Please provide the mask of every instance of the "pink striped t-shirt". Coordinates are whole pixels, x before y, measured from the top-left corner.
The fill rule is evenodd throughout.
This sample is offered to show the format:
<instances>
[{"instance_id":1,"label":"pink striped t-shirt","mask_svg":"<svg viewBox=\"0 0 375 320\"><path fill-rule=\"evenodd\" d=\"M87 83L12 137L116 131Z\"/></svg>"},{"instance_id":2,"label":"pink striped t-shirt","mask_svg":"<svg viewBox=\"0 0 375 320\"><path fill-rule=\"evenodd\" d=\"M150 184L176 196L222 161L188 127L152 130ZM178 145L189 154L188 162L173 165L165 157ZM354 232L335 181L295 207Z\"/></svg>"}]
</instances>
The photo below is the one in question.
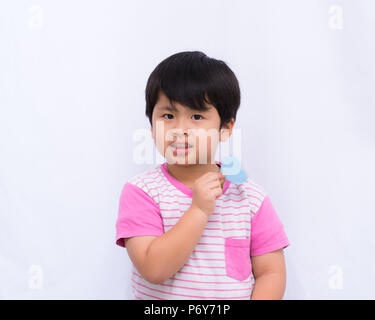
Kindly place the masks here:
<instances>
[{"instance_id":1,"label":"pink striped t-shirt","mask_svg":"<svg viewBox=\"0 0 375 320\"><path fill-rule=\"evenodd\" d=\"M250 299L255 281L252 271L250 257L264 254L279 249L287 247L289 243L282 224L264 189L248 178L243 184L235 184L226 179L223 188L223 193L216 201L215 211L210 216L200 239L191 255L182 268L177 271L173 276L161 284L152 284L144 279L134 266L132 272L132 286L134 299L159 300L186 300L217 299L246 300ZM160 236L174 226L182 216L189 208L192 202L192 190L169 174L166 162L134 176L126 182L121 192L116 229L116 244L124 247L123 239L136 236ZM221 162L215 161L220 168Z\"/></svg>"}]
</instances>

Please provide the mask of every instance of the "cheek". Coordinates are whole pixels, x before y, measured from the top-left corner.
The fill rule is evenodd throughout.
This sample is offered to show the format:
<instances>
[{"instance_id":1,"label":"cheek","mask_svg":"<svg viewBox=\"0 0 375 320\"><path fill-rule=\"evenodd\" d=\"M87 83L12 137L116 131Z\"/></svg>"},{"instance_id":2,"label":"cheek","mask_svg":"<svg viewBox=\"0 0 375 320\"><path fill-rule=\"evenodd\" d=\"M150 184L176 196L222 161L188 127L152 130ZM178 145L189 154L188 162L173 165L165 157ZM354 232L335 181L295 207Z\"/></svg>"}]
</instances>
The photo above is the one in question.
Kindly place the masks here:
<instances>
[{"instance_id":1,"label":"cheek","mask_svg":"<svg viewBox=\"0 0 375 320\"><path fill-rule=\"evenodd\" d=\"M155 124L153 122L152 133L152 137L155 142L161 144L162 141L167 141L167 135L168 129L163 121L158 120Z\"/></svg>"},{"instance_id":2,"label":"cheek","mask_svg":"<svg viewBox=\"0 0 375 320\"><path fill-rule=\"evenodd\" d=\"M210 135L208 134L205 136L196 137L196 144L199 145L200 143L201 147L205 147L208 150L213 148L217 145L219 141L219 137L216 135Z\"/></svg>"},{"instance_id":3,"label":"cheek","mask_svg":"<svg viewBox=\"0 0 375 320\"><path fill-rule=\"evenodd\" d=\"M196 137L195 141L197 142L195 144L196 154L199 159L199 154L203 155L201 156L212 154L217 148L218 143L218 139L217 137L208 135L209 136Z\"/></svg>"}]
</instances>

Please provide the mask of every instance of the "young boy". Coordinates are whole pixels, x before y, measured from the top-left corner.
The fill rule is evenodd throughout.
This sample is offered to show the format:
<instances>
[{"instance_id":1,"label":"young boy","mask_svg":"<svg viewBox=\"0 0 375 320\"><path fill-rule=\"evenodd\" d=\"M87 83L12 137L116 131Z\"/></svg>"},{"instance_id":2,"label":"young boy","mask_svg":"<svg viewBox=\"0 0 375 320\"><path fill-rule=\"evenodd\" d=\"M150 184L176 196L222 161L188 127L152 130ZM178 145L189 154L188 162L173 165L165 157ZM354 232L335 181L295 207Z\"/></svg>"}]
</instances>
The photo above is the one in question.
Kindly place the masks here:
<instances>
[{"instance_id":1,"label":"young boy","mask_svg":"<svg viewBox=\"0 0 375 320\"><path fill-rule=\"evenodd\" d=\"M240 103L240 90L237 78L230 68L222 61L211 58L198 51L177 53L160 62L148 79L146 90L146 114L150 121L152 136L160 153L166 158L166 162L129 179L122 190L116 226L116 244L126 248L133 265L132 282L134 298L142 299L282 299L285 290L286 274L283 249L289 245L287 236L265 190L248 178L244 183L236 184L229 181L220 172L221 161L213 161L219 141L226 141L231 135Z\"/></svg>"}]
</instances>

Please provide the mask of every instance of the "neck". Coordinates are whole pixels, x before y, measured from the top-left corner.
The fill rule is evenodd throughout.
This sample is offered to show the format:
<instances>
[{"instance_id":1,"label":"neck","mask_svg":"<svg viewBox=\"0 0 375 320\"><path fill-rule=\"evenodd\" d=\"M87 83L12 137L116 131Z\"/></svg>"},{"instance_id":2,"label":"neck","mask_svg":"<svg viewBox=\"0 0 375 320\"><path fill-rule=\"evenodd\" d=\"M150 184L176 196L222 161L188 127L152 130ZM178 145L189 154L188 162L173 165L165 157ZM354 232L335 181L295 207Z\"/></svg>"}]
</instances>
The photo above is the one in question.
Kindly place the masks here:
<instances>
[{"instance_id":1,"label":"neck","mask_svg":"<svg viewBox=\"0 0 375 320\"><path fill-rule=\"evenodd\" d=\"M196 180L204 174L208 172L220 172L220 167L216 163L212 164L208 163L209 164L189 164L185 165L177 164L172 164L174 165L167 164L167 168L169 173L176 179L184 184L188 187L191 188Z\"/></svg>"}]
</instances>

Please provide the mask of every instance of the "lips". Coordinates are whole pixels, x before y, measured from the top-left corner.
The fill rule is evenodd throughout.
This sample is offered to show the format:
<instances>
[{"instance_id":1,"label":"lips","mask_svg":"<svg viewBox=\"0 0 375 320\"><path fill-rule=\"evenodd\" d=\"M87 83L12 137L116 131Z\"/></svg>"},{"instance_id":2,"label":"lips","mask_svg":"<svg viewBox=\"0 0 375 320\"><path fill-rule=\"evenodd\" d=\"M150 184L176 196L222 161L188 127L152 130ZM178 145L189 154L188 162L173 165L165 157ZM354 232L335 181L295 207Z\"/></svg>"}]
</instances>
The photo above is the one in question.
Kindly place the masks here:
<instances>
[{"instance_id":1,"label":"lips","mask_svg":"<svg viewBox=\"0 0 375 320\"><path fill-rule=\"evenodd\" d=\"M188 143L181 143L175 142L171 144L171 147L178 149L184 149L192 147L192 145Z\"/></svg>"},{"instance_id":2,"label":"lips","mask_svg":"<svg viewBox=\"0 0 375 320\"><path fill-rule=\"evenodd\" d=\"M172 144L171 145L172 149L175 156L182 155L180 156L185 156L189 153L191 152L192 148L191 144L185 143L177 144L179 143L174 143Z\"/></svg>"}]
</instances>

